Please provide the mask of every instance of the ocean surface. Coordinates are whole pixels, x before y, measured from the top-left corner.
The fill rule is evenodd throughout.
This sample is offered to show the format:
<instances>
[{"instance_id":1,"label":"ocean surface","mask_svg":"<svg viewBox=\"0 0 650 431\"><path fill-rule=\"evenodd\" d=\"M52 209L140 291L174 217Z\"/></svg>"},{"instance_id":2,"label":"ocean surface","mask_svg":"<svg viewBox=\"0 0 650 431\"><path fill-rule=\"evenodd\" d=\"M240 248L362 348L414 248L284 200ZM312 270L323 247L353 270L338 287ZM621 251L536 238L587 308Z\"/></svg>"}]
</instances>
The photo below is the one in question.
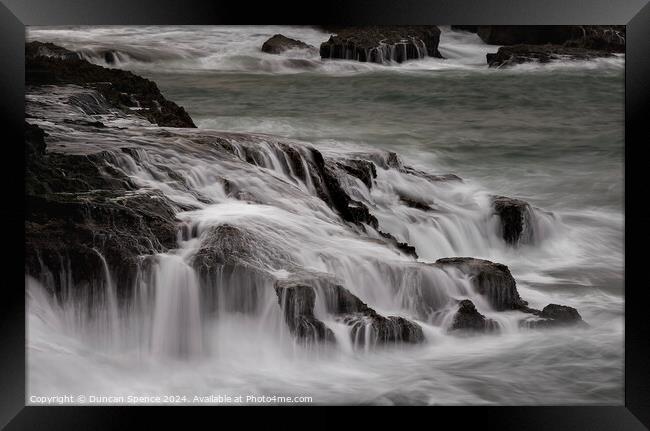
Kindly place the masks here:
<instances>
[{"instance_id":1,"label":"ocean surface","mask_svg":"<svg viewBox=\"0 0 650 431\"><path fill-rule=\"evenodd\" d=\"M235 316L211 330L217 355L183 360L145 358L128 350L116 352L89 347L56 317L58 308L39 293L31 294L28 331L28 382L31 394L43 395L70 392L82 394L275 394L310 395L316 403L427 404L623 404L624 277L624 56L582 62L566 60L544 65L526 64L507 69L488 69L484 55L499 48L486 45L475 35L442 27L440 50L445 59L428 59L385 65L320 59L317 52L298 50L276 55L261 53L260 46L276 32L318 46L330 36L318 28L265 26L247 27L107 27L28 27L27 40L48 41L82 53L87 60L107 67L105 52L111 51L115 66L154 80L167 98L185 107L199 129L264 134L309 143L327 155L339 156L379 149L397 152L405 163L426 171L459 175L465 183L440 195L441 202L458 206L459 219L435 228L413 216L407 228L397 212L378 212L379 223L400 239L415 245L423 262L451 256L473 256L508 264L521 295L536 309L553 302L575 307L590 326L589 330L503 331L500 335L463 338L447 336L436 327L424 328L429 342L422 346L360 353L347 351L318 358L260 335L244 317ZM484 200L489 194L523 198L542 213L552 213L544 240L538 244L516 248L498 244L462 220L474 218L461 204L469 199ZM214 218L236 219L238 206L227 207L222 215L218 206L208 208ZM386 190L409 184L387 171ZM352 276L343 269L329 268L345 281ZM379 309L389 309L388 301L377 299Z\"/></svg>"}]
</instances>

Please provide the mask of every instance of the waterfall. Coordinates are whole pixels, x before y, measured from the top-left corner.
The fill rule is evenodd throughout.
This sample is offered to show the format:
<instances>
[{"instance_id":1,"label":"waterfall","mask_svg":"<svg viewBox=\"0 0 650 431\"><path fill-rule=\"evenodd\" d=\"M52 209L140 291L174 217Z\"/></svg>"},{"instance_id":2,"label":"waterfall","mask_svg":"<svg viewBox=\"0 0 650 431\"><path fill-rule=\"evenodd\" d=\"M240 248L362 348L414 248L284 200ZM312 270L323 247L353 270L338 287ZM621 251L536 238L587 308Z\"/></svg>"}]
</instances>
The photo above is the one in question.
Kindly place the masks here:
<instances>
[{"instance_id":1,"label":"waterfall","mask_svg":"<svg viewBox=\"0 0 650 431\"><path fill-rule=\"evenodd\" d=\"M325 326L342 352L377 348L377 337L398 338L392 317L408 319L419 326L446 329L460 299L469 298L482 313L492 317L496 311L487 299L499 292L490 290L486 299L476 291L471 276L428 263L447 256L479 256L499 261L510 254L511 247L502 240L489 193L472 184L447 176L432 175L405 165L394 153L329 150L318 151L308 143L260 135L203 131L200 139L181 130L168 137L154 133L127 142L127 148L105 148L103 162L142 189L158 191L177 206L178 249L143 257L133 295L119 295L127 286L117 286L106 258L95 249L103 265L101 314L104 318L111 345L146 345L150 354L177 357L196 357L219 348L211 345L210 327L228 327L243 319L252 340L270 331L282 339L289 337L282 315L283 304L273 290L274 282L301 274L310 274L308 285L315 289L315 304L307 312ZM544 246L544 239L556 234L563 228L560 219L532 207L524 222L524 235L532 247ZM354 319L341 313L330 301L332 282L371 308ZM375 228L370 217L354 225L340 213L347 204L366 209L378 221ZM101 111L105 101L91 94L83 97L82 116ZM386 243L381 232L415 248L419 262ZM60 94L41 95L40 101L59 101ZM394 58L396 46L385 45L389 58ZM507 302L513 298L496 298Z\"/></svg>"},{"instance_id":2,"label":"waterfall","mask_svg":"<svg viewBox=\"0 0 650 431\"><path fill-rule=\"evenodd\" d=\"M153 277L154 310L152 318L151 351L156 354L161 353L182 356L193 356L201 353L202 341L201 314L198 277L193 269L187 265L181 256L173 255L158 255Z\"/></svg>"}]
</instances>

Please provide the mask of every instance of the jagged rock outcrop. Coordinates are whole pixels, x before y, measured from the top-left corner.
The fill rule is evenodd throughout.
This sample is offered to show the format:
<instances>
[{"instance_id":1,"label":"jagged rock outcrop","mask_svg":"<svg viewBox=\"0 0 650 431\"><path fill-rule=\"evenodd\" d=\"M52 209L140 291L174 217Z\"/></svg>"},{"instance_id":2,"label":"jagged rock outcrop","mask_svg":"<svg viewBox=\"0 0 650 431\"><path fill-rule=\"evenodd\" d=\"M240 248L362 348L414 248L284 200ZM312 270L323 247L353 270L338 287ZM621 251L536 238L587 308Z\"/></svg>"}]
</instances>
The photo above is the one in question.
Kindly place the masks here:
<instances>
[{"instance_id":1,"label":"jagged rock outcrop","mask_svg":"<svg viewBox=\"0 0 650 431\"><path fill-rule=\"evenodd\" d=\"M365 184L368 189L372 188L373 181L377 176L376 168L373 162L360 159L350 159L337 162L337 166L344 170L350 175L359 179Z\"/></svg>"},{"instance_id":2,"label":"jagged rock outcrop","mask_svg":"<svg viewBox=\"0 0 650 431\"><path fill-rule=\"evenodd\" d=\"M365 346L368 341L374 345L392 343L418 343L424 341L424 335L420 326L401 317L395 316L384 317L380 315L348 290L332 281L324 278L300 277L291 279L279 280L275 283L275 289L287 323L291 331L300 341L333 341L333 333L319 320L314 317L314 311L316 294L320 295L328 312L341 321L352 327L351 332L352 341L358 346Z\"/></svg>"},{"instance_id":3,"label":"jagged rock outcrop","mask_svg":"<svg viewBox=\"0 0 650 431\"><path fill-rule=\"evenodd\" d=\"M104 96L108 102L114 106L132 114L140 115L152 123L167 127L195 127L194 123L184 108L169 100L164 97L154 82L124 70L104 68L82 59L75 53L52 44L44 44L40 42L31 42L26 45L26 77L26 85L67 84L74 84L94 89Z\"/></svg>"},{"instance_id":4,"label":"jagged rock outcrop","mask_svg":"<svg viewBox=\"0 0 650 431\"><path fill-rule=\"evenodd\" d=\"M344 190L338 178L336 170L326 163L321 153L317 149L312 149L312 159L315 169L311 171L312 175L311 179L316 188L319 197L339 213L344 220L358 225L366 224L376 229L378 228L378 221L370 212L366 205L351 198Z\"/></svg>"},{"instance_id":5,"label":"jagged rock outcrop","mask_svg":"<svg viewBox=\"0 0 650 431\"><path fill-rule=\"evenodd\" d=\"M611 57L613 54L609 52L580 48L548 44L550 45L517 45L501 47L495 54L486 54L487 62L490 67L507 67L529 62L548 63L555 60L569 59L576 60L589 60L601 57Z\"/></svg>"},{"instance_id":6,"label":"jagged rock outcrop","mask_svg":"<svg viewBox=\"0 0 650 431\"><path fill-rule=\"evenodd\" d=\"M455 314L451 325L449 329L450 332L489 332L498 331L499 327L496 321L487 318L478 311L472 301L468 299L466 299L459 302L458 308Z\"/></svg>"},{"instance_id":7,"label":"jagged rock outcrop","mask_svg":"<svg viewBox=\"0 0 650 431\"><path fill-rule=\"evenodd\" d=\"M177 229L174 215L179 209L160 192L139 190L130 180L106 162L111 157L103 152L83 155L46 152L45 133L37 125L25 124L25 154L26 158L25 187L26 210L25 221L25 272L37 278L46 276L46 267L54 278L53 284L58 292L69 281L61 277L67 275L75 285L91 285L95 280L103 278L104 266L98 251L115 271L119 286L129 288L141 256L167 250L175 246ZM67 267L73 261L75 266Z\"/></svg>"},{"instance_id":8,"label":"jagged rock outcrop","mask_svg":"<svg viewBox=\"0 0 650 431\"><path fill-rule=\"evenodd\" d=\"M493 206L495 213L499 216L501 223L502 236L505 242L512 245L515 245L521 242L531 241L533 232L532 217L532 208L528 203L522 200L501 196L497 196L493 198Z\"/></svg>"},{"instance_id":9,"label":"jagged rock outcrop","mask_svg":"<svg viewBox=\"0 0 650 431\"><path fill-rule=\"evenodd\" d=\"M290 38L280 34L276 34L263 43L261 50L264 52L272 54L280 54L288 50L295 49L307 49L316 52L317 48L302 41Z\"/></svg>"},{"instance_id":10,"label":"jagged rock outcrop","mask_svg":"<svg viewBox=\"0 0 650 431\"><path fill-rule=\"evenodd\" d=\"M515 280L506 265L485 260L468 257L453 257L440 259L436 261L436 265L443 267L454 267L471 277L477 293L485 297L493 308L498 311L513 310L519 310L529 312L528 303L521 299L517 290Z\"/></svg>"},{"instance_id":11,"label":"jagged rock outcrop","mask_svg":"<svg viewBox=\"0 0 650 431\"><path fill-rule=\"evenodd\" d=\"M540 329L572 326L583 327L588 327L588 325L582 318L575 308L567 306L555 304L549 304L540 311L538 310L534 310L534 314L540 318L532 320L530 319L521 321L520 325L524 327L535 329Z\"/></svg>"},{"instance_id":12,"label":"jagged rock outcrop","mask_svg":"<svg viewBox=\"0 0 650 431\"><path fill-rule=\"evenodd\" d=\"M349 27L333 29L336 33L327 41L322 43L320 47L320 54L322 59L339 59L356 60L362 62L385 63L392 61L400 63L412 59L420 59L427 56L443 58L438 50L440 31L436 26L369 26L365 27Z\"/></svg>"}]
</instances>

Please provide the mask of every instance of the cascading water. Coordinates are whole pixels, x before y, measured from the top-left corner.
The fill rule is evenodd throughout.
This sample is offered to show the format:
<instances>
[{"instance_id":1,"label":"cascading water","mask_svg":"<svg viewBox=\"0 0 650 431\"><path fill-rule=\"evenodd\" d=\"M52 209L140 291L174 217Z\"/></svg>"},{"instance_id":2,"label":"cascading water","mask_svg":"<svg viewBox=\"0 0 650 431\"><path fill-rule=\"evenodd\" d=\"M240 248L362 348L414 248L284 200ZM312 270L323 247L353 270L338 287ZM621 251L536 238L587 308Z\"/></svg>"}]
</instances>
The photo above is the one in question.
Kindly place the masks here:
<instances>
[{"instance_id":1,"label":"cascading water","mask_svg":"<svg viewBox=\"0 0 650 431\"><path fill-rule=\"evenodd\" d=\"M47 149L50 153L96 155L100 167L128 178L139 192L168 199L174 207L177 242L170 250L141 256L132 286L121 285L99 246L96 250L104 269L91 289L82 289L72 281L73 261L61 266L63 273L55 278L45 266L39 281L28 277L29 337L30 391L40 393L56 393L57 383L42 367L53 350L74 358L91 377L74 385L74 390L119 393L123 387L138 393L206 394L215 391L236 394L313 394L316 402L423 403L532 403L560 398L569 402L585 402L584 389L593 389L595 401L616 399L617 356L613 353L595 368L576 369L599 353L601 339L616 339L623 322L602 317L603 309L621 307L622 297L603 291L594 292L590 303L575 293L536 290L534 282L573 282L566 269L592 264L601 251L584 241L585 231L570 223L579 214L545 211L532 204L522 219L522 233L516 245L504 240L502 219L494 210L495 193L479 181L432 174L448 174L447 165L419 163L406 150L402 160L395 153L361 142L311 139L302 132L284 139L257 129L254 133L159 128L135 116L117 112L94 91L73 86L31 88L26 96L30 121L47 132ZM517 309L498 310L494 303L513 303L517 298L479 293L479 276L458 268L435 263L439 258L469 256L507 264L518 282L519 294L535 309L556 302L576 306L592 328L584 335L569 329L554 330L550 335L520 327L519 322L528 316ZM481 314L497 323L498 333L468 339L449 334L460 301L469 298ZM538 354L538 374L533 375L522 365L529 354ZM487 395L469 386L469 379L498 387ZM572 372L580 388L568 392L559 382ZM108 133L100 132L82 122L101 121ZM122 67L134 60L115 54L115 64ZM60 293L52 296L56 279L67 280ZM568 363L561 374L550 369L559 361ZM365 162L375 167L375 175L362 173ZM535 394L521 392L527 384L540 388ZM385 58L396 58L382 47L377 54ZM418 58L425 57L426 47L417 46ZM53 329L57 336L50 341L43 334ZM309 334L309 342L300 341L300 330ZM399 243L414 247L417 257L410 253ZM70 369L53 359L55 369ZM339 203L339 195L348 196L351 202ZM575 342L581 347L567 350Z\"/></svg>"}]
</instances>

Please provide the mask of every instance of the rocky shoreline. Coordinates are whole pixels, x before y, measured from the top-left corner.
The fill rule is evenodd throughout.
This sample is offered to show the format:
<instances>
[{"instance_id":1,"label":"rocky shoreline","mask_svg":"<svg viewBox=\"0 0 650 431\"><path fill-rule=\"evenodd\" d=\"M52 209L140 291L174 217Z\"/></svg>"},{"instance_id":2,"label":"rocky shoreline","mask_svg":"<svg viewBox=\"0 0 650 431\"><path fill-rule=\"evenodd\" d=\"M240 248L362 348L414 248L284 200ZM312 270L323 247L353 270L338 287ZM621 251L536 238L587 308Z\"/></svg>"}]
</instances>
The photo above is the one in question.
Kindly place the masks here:
<instances>
[{"instance_id":1,"label":"rocky shoreline","mask_svg":"<svg viewBox=\"0 0 650 431\"><path fill-rule=\"evenodd\" d=\"M179 238L196 238L197 232L185 230L177 215L180 211L193 209L173 202L159 191L139 187L119 169L116 153L137 161L138 151L124 143L117 143L114 151L50 151L48 135L35 123L48 120L30 115L25 126L26 190L26 274L42 280L47 279L59 297L71 289L86 293L101 290L109 267L120 289L118 293L125 302L133 294L129 290L148 265L150 257L174 249ZM433 183L463 181L453 174L433 174L405 165L394 152L340 159L329 158L315 148L283 141L269 143L267 138L264 149L271 146L281 164L281 169L314 189L315 196L327 205L358 236L373 238L412 260L414 271L458 271L471 279L474 292L486 300L495 311L522 311L521 325L528 328L541 329L570 325L585 326L580 316L574 308L552 304L541 310L532 309L519 295L514 278L506 265L468 257L451 257L431 263L420 262L415 247L382 230L372 208L351 195L344 184L356 180L368 190L373 188L378 169L389 169ZM246 230L223 224L201 236L201 246L193 261L194 268L207 280L212 273L245 274L260 283L273 286L288 329L300 342L334 342L332 330L315 315L315 297L324 298L328 312L338 321L352 328L351 336L361 347L371 338L375 344L422 343L426 338L415 318L380 314L354 294L354 286L344 286L324 275L308 271L291 261L276 244L267 244ZM183 108L164 98L155 83L129 72L92 65L72 52L51 44L32 42L26 46L27 83L30 87L59 86L89 90L93 96L83 108L88 112L99 112L106 106L162 127L157 133L174 136L174 128L194 128L194 123ZM494 197L494 215L500 218L504 242L512 246L519 244L533 214L529 203L512 198ZM194 146L215 149L226 157L254 166L267 167L267 154L253 137L249 145L236 147L225 138L198 132L190 136ZM451 333L498 332L498 324L482 315L469 298L461 298L452 306L456 308ZM108 127L100 121L77 120L73 117L65 120L61 126L99 132ZM402 201L408 207L425 212L434 210L429 204L403 196ZM267 269L278 264L291 271L292 277L279 278ZM246 192L231 185L223 188L233 197L247 202ZM425 28L431 38L440 34ZM339 42L332 38L331 49ZM431 310L439 305L430 303Z\"/></svg>"},{"instance_id":2,"label":"rocky shoreline","mask_svg":"<svg viewBox=\"0 0 650 431\"><path fill-rule=\"evenodd\" d=\"M593 25L573 26L454 26L451 31L465 31L477 34L483 42L489 45L502 45L497 51L486 55L487 66L495 68L510 67L518 64L534 62L542 64L564 59L577 60L589 60L602 57L608 57L625 52L625 26L597 26ZM346 27L326 26L322 29L332 34L329 39L320 45L320 58L332 60L351 60L383 64L397 63L429 57L444 58L438 49L440 41L440 29L435 26L368 26ZM307 49L313 52L316 48L301 41L277 34L265 42L261 48L263 52L278 54L290 49Z\"/></svg>"}]
</instances>

